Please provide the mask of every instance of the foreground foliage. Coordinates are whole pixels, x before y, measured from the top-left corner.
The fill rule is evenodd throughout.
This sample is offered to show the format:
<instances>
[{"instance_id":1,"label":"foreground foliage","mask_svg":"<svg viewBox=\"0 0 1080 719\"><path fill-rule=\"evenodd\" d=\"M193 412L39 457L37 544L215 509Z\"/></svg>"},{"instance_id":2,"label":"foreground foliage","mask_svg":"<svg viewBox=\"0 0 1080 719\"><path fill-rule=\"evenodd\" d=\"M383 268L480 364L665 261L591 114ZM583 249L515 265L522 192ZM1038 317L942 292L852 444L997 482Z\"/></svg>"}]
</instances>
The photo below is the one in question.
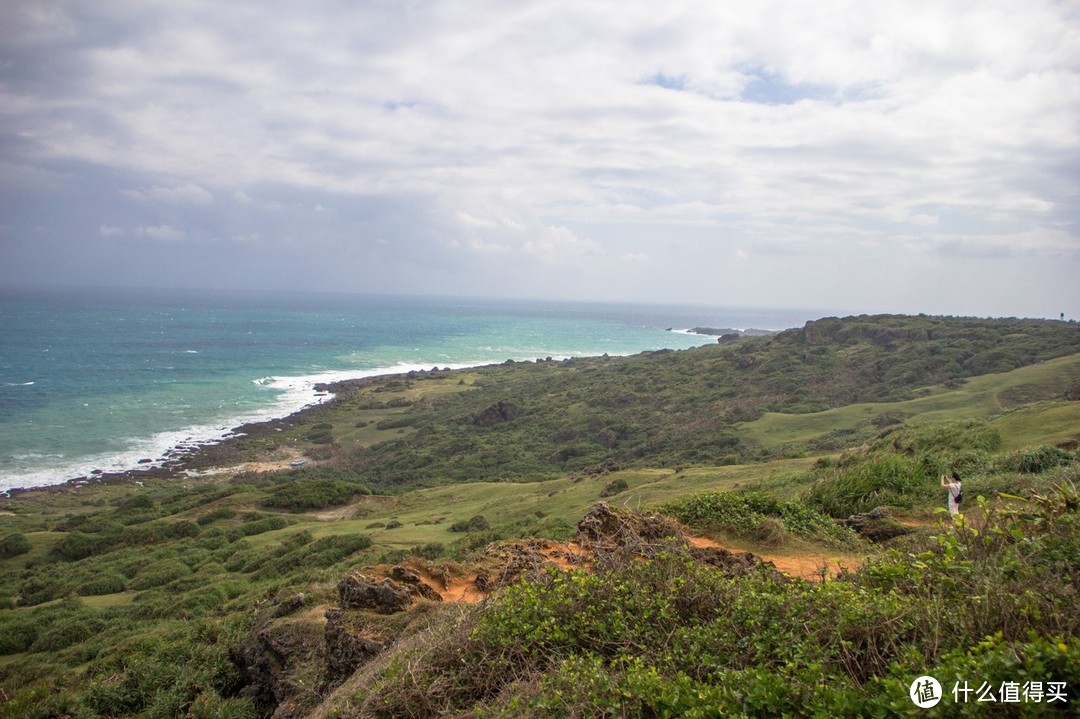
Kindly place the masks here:
<instances>
[{"instance_id":1,"label":"foreground foliage","mask_svg":"<svg viewBox=\"0 0 1080 719\"><path fill-rule=\"evenodd\" d=\"M380 673L336 699L343 715L355 717L432 717L471 711L486 717L900 716L912 709L907 689L914 678L929 673L950 688L957 682L1055 681L1076 688L1080 676L1080 496L1069 482L1051 492L1000 510L988 510L978 527L963 523L944 528L918 552L894 552L839 580L820 584L783 579L766 572L734 578L671 547L648 558L600 565L595 572L553 570L508 588L487 605L432 632L423 645L403 648L391 656ZM1027 715L1069 715L1070 704L1028 704ZM947 698L938 711L943 716L964 716L973 708Z\"/></svg>"}]
</instances>

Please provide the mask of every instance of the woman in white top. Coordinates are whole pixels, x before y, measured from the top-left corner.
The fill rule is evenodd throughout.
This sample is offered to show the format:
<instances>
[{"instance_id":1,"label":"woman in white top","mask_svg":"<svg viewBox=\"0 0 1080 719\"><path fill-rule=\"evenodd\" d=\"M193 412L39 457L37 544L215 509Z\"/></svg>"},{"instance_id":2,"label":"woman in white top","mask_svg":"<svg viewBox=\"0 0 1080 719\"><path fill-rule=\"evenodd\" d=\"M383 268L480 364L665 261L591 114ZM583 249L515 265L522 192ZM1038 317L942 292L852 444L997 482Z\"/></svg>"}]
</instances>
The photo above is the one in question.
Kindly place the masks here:
<instances>
[{"instance_id":1,"label":"woman in white top","mask_svg":"<svg viewBox=\"0 0 1080 719\"><path fill-rule=\"evenodd\" d=\"M948 488L948 509L951 516L955 516L960 513L958 497L961 495L962 485L958 472L953 471L951 479L943 474L940 479L942 487Z\"/></svg>"}]
</instances>

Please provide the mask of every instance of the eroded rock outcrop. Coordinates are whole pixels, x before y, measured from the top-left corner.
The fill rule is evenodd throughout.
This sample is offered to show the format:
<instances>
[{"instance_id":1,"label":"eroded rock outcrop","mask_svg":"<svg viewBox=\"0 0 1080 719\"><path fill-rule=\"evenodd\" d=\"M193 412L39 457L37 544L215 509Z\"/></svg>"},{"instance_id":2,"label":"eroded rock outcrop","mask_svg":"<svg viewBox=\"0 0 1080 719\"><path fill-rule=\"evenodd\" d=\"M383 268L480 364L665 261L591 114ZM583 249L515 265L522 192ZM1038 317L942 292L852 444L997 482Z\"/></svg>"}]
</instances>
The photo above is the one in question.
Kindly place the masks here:
<instances>
[{"instance_id":1,"label":"eroded rock outcrop","mask_svg":"<svg viewBox=\"0 0 1080 719\"><path fill-rule=\"evenodd\" d=\"M358 668L372 659L387 648L390 642L381 638L365 634L349 626L346 610L338 608L326 610L325 643L325 657L327 672L327 681L331 683L337 682L349 676Z\"/></svg>"},{"instance_id":2,"label":"eroded rock outcrop","mask_svg":"<svg viewBox=\"0 0 1080 719\"><path fill-rule=\"evenodd\" d=\"M393 614L407 609L412 603L412 596L409 591L390 578L384 578L380 583L364 574L356 573L345 576L338 584L338 589L341 607L345 609L366 609L381 614Z\"/></svg>"}]
</instances>

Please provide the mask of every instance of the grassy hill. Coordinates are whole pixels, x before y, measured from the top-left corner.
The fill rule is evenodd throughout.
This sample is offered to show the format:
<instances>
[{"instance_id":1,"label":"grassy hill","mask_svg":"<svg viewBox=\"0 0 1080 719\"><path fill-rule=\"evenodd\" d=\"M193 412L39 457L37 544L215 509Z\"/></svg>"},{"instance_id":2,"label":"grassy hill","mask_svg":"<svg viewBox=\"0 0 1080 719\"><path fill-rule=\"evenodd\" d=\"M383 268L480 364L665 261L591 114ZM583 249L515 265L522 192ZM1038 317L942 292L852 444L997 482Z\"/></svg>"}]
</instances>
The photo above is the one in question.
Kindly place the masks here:
<instances>
[{"instance_id":1,"label":"grassy hill","mask_svg":"<svg viewBox=\"0 0 1080 719\"><path fill-rule=\"evenodd\" d=\"M821 320L779 335L690 350L420 373L346 383L334 403L231 443L211 456L224 466L200 476L26 492L0 504L0 717L205 716L636 716L789 715L904 714L910 707L906 682L927 671L943 678L1080 680L1080 548L1077 446L1080 441L1080 326L1054 322L889 316ZM393 564L456 584L537 558L535 541L579 542L578 521L601 499L620 510L628 528L652 516L679 518L686 536L775 559L848 566L834 582L809 582L756 570L734 576L664 533L597 549L590 568L567 572L533 566L475 608L417 600L408 611L386 616L340 606L338 580L354 571L383 572ZM901 537L873 544L835 520L882 505ZM941 520L940 472L964 473L968 520L955 526ZM270 459L286 469L258 472L240 463ZM357 663L361 647L378 645L373 659ZM286 468L298 456L309 457L307 467ZM1026 712L1056 711L1045 703Z\"/></svg>"}]
</instances>

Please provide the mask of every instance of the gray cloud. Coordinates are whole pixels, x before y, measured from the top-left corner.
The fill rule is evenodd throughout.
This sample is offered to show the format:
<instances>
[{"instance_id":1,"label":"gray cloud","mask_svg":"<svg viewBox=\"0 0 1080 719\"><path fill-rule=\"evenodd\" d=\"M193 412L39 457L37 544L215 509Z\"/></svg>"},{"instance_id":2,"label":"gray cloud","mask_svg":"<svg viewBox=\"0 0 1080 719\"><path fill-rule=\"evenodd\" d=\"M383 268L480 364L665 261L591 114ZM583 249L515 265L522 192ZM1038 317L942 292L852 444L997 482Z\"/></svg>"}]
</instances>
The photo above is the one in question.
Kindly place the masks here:
<instances>
[{"instance_id":1,"label":"gray cloud","mask_svg":"<svg viewBox=\"0 0 1080 719\"><path fill-rule=\"evenodd\" d=\"M12 0L0 35L1 281L125 283L167 263L170 283L186 286L283 284L321 289L502 294L753 304L809 304L853 310L951 311L946 299L977 313L1036 314L1049 304L1077 303L1077 189L1080 32L1067 4L1010 0L985 7L963 2L886 2L861 5L689 2L662 9L654 3L575 3L559 0L518 3L248 3ZM964 272L963 291L923 293L925 276ZM94 246L93 278L68 261Z\"/></svg>"}]
</instances>

